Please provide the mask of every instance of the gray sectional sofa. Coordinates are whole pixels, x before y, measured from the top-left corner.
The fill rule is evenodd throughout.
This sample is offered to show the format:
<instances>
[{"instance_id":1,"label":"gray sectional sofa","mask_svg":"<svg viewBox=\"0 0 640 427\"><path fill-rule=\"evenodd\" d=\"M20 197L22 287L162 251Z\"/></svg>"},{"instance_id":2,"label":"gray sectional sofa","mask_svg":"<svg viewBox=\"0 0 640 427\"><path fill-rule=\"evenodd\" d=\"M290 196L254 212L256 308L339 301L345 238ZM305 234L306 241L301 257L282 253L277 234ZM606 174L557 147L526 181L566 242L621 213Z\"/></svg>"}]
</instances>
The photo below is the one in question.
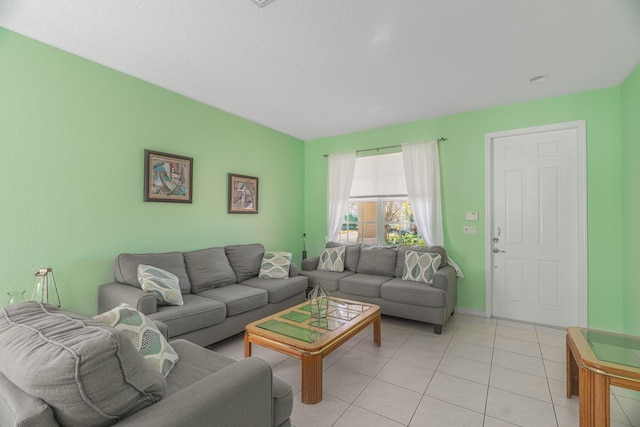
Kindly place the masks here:
<instances>
[{"instance_id":1,"label":"gray sectional sofa","mask_svg":"<svg viewBox=\"0 0 640 427\"><path fill-rule=\"evenodd\" d=\"M185 340L176 340L169 342L180 358L165 378L160 370L147 363L129 336L98 321L42 303L30 301L9 306L0 310L0 340L2 347L0 354L0 426L31 427L76 426L194 427L223 426L291 426L290 417L293 406L292 386L274 376L268 363L258 358L235 360ZM160 331L166 338L166 326L158 323Z\"/></svg>"},{"instance_id":2,"label":"gray sectional sofa","mask_svg":"<svg viewBox=\"0 0 640 427\"><path fill-rule=\"evenodd\" d=\"M297 266L292 263L289 270L289 277L284 279L258 278L265 249L261 243L211 248L187 252L136 254L120 254L114 260L114 282L100 285L98 293L98 309L100 314L122 303L127 303L152 319L162 321L167 325L170 339L184 338L204 347L243 331L247 324L305 301L307 286L307 277L298 274ZM162 305L154 295L141 289L137 276L137 269L140 264L154 266L178 276L184 306Z\"/></svg>"},{"instance_id":3,"label":"gray sectional sofa","mask_svg":"<svg viewBox=\"0 0 640 427\"><path fill-rule=\"evenodd\" d=\"M308 277L310 288L320 282L332 296L380 305L382 314L420 321L433 324L435 334L441 334L442 326L453 313L457 299L457 278L455 268L447 264L447 254L444 248L437 246L412 246L384 247L361 244L344 244L330 241L325 247L332 248L345 245L344 271L318 271L319 256L303 260L300 274ZM402 279L405 261L405 255L408 250L441 254L441 265L434 275L432 284L411 281Z\"/></svg>"}]
</instances>

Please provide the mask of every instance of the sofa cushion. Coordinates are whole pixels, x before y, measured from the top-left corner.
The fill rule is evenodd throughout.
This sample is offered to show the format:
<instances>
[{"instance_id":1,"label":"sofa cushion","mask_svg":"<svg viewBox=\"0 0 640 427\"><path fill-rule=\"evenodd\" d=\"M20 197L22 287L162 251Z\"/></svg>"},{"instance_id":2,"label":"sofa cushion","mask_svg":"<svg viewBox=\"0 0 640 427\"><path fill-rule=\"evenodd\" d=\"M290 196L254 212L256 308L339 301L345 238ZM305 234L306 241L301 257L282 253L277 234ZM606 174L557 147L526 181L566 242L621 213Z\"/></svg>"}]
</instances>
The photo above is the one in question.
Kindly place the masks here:
<instances>
[{"instance_id":1,"label":"sofa cushion","mask_svg":"<svg viewBox=\"0 0 640 427\"><path fill-rule=\"evenodd\" d=\"M261 262L258 278L285 279L289 277L289 272L292 256L291 252L278 252L266 251Z\"/></svg>"},{"instance_id":2,"label":"sofa cushion","mask_svg":"<svg viewBox=\"0 0 640 427\"><path fill-rule=\"evenodd\" d=\"M321 271L338 272L344 271L345 247L340 245L339 247L325 248L320 255L318 264L317 269Z\"/></svg>"},{"instance_id":3,"label":"sofa cushion","mask_svg":"<svg viewBox=\"0 0 640 427\"><path fill-rule=\"evenodd\" d=\"M184 258L191 284L193 293L198 293L204 290L215 287L228 285L236 282L235 274L229 262L224 248L212 248L184 253Z\"/></svg>"},{"instance_id":4,"label":"sofa cushion","mask_svg":"<svg viewBox=\"0 0 640 427\"><path fill-rule=\"evenodd\" d=\"M174 366L178 359L178 355L167 341L156 325L143 314L127 304L121 304L111 310L93 317L95 319L123 332L133 343L136 347L139 353L166 377Z\"/></svg>"},{"instance_id":5,"label":"sofa cushion","mask_svg":"<svg viewBox=\"0 0 640 427\"><path fill-rule=\"evenodd\" d=\"M368 274L363 274L357 273L343 278L339 282L339 290L344 293L361 296L372 297L380 297L380 288L382 284L391 279L391 278L387 276Z\"/></svg>"},{"instance_id":6,"label":"sofa cushion","mask_svg":"<svg viewBox=\"0 0 640 427\"><path fill-rule=\"evenodd\" d=\"M338 242L329 242L326 244L326 248L330 248L334 247L343 246L345 247L345 259L344 261L345 265L345 269L349 271L356 272L359 260L361 245L359 244L346 244Z\"/></svg>"},{"instance_id":7,"label":"sofa cushion","mask_svg":"<svg viewBox=\"0 0 640 427\"><path fill-rule=\"evenodd\" d=\"M163 374L145 361L129 339L123 333L94 320L51 306L37 302L31 301L5 307L0 314L0 340L2 347L0 354L0 371L13 383L27 393L39 398L52 407L58 424L65 426L109 426L133 413L160 400L165 393L166 383Z\"/></svg>"},{"instance_id":8,"label":"sofa cushion","mask_svg":"<svg viewBox=\"0 0 640 427\"><path fill-rule=\"evenodd\" d=\"M427 252L437 254L441 256L440 268L447 265L447 255L446 251L443 247L439 246L415 246L403 245L398 247L397 254L397 258L395 272L395 277L401 278L404 270L405 254L408 250L419 252Z\"/></svg>"},{"instance_id":9,"label":"sofa cushion","mask_svg":"<svg viewBox=\"0 0 640 427\"><path fill-rule=\"evenodd\" d=\"M263 245L258 243L253 244L237 245L226 246L225 251L230 264L235 274L237 283L240 283L250 278L258 275L261 263L265 250Z\"/></svg>"},{"instance_id":10,"label":"sofa cushion","mask_svg":"<svg viewBox=\"0 0 640 427\"><path fill-rule=\"evenodd\" d=\"M170 252L168 253L134 254L123 253L117 256L114 261L114 269L115 279L117 282L140 288L137 276L138 265L142 264L155 266L176 275L179 279L180 289L183 294L191 292L191 283L185 267L183 252Z\"/></svg>"},{"instance_id":11,"label":"sofa cushion","mask_svg":"<svg viewBox=\"0 0 640 427\"><path fill-rule=\"evenodd\" d=\"M308 287L313 288L319 281L325 289L330 293L339 290L339 281L343 278L355 274L353 271L333 272L329 272L318 270L307 271L303 270L299 274L308 277Z\"/></svg>"},{"instance_id":12,"label":"sofa cushion","mask_svg":"<svg viewBox=\"0 0 640 427\"><path fill-rule=\"evenodd\" d=\"M397 253L396 248L364 245L361 248L357 270L358 273L375 274L393 277L395 272Z\"/></svg>"},{"instance_id":13,"label":"sofa cushion","mask_svg":"<svg viewBox=\"0 0 640 427\"><path fill-rule=\"evenodd\" d=\"M211 289L200 293L200 296L212 299L224 303L226 307L227 316L233 316L239 314L264 306L268 304L268 294L265 290L238 284L234 284L224 287Z\"/></svg>"},{"instance_id":14,"label":"sofa cushion","mask_svg":"<svg viewBox=\"0 0 640 427\"><path fill-rule=\"evenodd\" d=\"M158 306L158 311L146 316L152 320L159 320L166 323L170 338L175 336L205 328L223 322L226 317L226 307L224 303L197 295L193 294L185 294L183 297L185 304L182 306Z\"/></svg>"},{"instance_id":15,"label":"sofa cushion","mask_svg":"<svg viewBox=\"0 0 640 427\"><path fill-rule=\"evenodd\" d=\"M182 294L179 285L179 281L178 277L171 273L156 267L142 264L138 265L138 280L142 289L153 294L158 300L166 304L179 306L183 304Z\"/></svg>"},{"instance_id":16,"label":"sofa cushion","mask_svg":"<svg viewBox=\"0 0 640 427\"><path fill-rule=\"evenodd\" d=\"M306 291L307 287L307 277L303 276L298 276L285 279L263 279L255 277L242 282L242 285L258 288L268 292L268 303L278 303L298 294Z\"/></svg>"},{"instance_id":17,"label":"sofa cushion","mask_svg":"<svg viewBox=\"0 0 640 427\"><path fill-rule=\"evenodd\" d=\"M380 296L386 300L413 305L431 307L446 307L446 302L447 296L445 292L428 284L411 281L406 281L399 278L395 278L384 283L380 289Z\"/></svg>"},{"instance_id":18,"label":"sofa cushion","mask_svg":"<svg viewBox=\"0 0 640 427\"><path fill-rule=\"evenodd\" d=\"M181 361L167 378L167 397L209 375L237 362L232 358L203 347L196 346L185 340L179 339L172 342L172 344L180 356ZM293 408L293 391L291 386L283 380L274 376L272 385L273 395L273 426L281 426L289 417Z\"/></svg>"},{"instance_id":19,"label":"sofa cushion","mask_svg":"<svg viewBox=\"0 0 640 427\"><path fill-rule=\"evenodd\" d=\"M408 250L405 255L405 267L403 273L402 279L431 284L433 281L433 276L440 266L441 258L440 254L434 254L427 252L419 252Z\"/></svg>"}]
</instances>

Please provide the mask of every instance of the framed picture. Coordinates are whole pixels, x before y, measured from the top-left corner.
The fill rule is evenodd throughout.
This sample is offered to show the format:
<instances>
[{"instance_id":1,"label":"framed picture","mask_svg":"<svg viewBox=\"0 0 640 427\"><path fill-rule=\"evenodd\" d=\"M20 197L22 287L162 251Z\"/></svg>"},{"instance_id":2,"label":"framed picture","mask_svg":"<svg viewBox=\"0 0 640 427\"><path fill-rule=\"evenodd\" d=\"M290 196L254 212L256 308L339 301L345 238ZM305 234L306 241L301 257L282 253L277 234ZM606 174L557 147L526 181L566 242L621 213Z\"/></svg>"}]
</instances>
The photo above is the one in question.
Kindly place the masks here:
<instances>
[{"instance_id":1,"label":"framed picture","mask_svg":"<svg viewBox=\"0 0 640 427\"><path fill-rule=\"evenodd\" d=\"M159 202L192 203L193 158L148 150L145 149L144 154L145 159L144 164L144 201L149 202Z\"/></svg>"},{"instance_id":2,"label":"framed picture","mask_svg":"<svg viewBox=\"0 0 640 427\"><path fill-rule=\"evenodd\" d=\"M258 214L258 177L247 176L229 173L228 176L229 188L228 213L233 213Z\"/></svg>"}]
</instances>

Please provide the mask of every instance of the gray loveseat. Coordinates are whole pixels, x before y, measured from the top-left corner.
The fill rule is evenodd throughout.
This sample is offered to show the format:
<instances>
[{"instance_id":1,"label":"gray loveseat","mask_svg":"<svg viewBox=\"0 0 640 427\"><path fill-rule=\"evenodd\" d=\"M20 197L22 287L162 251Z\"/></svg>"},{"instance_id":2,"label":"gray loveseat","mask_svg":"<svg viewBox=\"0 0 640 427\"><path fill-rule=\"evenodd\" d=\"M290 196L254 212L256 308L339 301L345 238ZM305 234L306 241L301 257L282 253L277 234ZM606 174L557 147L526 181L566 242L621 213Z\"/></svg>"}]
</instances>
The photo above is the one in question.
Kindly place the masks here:
<instances>
[{"instance_id":1,"label":"gray loveseat","mask_svg":"<svg viewBox=\"0 0 640 427\"><path fill-rule=\"evenodd\" d=\"M235 360L184 340L176 340L169 342L180 358L166 377L140 354L129 336L98 321L42 303L31 301L5 307L0 313L0 427L93 426L179 427L232 426L290 426L290 416L293 405L293 392L289 384L273 376L269 364L258 358Z\"/></svg>"},{"instance_id":2,"label":"gray loveseat","mask_svg":"<svg viewBox=\"0 0 640 427\"><path fill-rule=\"evenodd\" d=\"M436 246L412 246L384 247L361 244L343 244L336 242L328 242L326 248L332 248L345 245L344 272L318 270L319 256L303 260L300 274L309 277L309 286L313 287L319 281L332 296L380 305L382 314L420 321L433 324L435 334L441 334L442 326L453 313L457 299L457 280L455 268L447 264L447 255L444 248ZM434 275L432 284L402 280L406 250L441 254L442 260L440 267Z\"/></svg>"},{"instance_id":3,"label":"gray loveseat","mask_svg":"<svg viewBox=\"0 0 640 427\"><path fill-rule=\"evenodd\" d=\"M305 301L307 285L307 277L299 275L296 264L291 264L288 278L281 279L263 278L258 277L265 249L261 243L241 245L233 245L187 252L154 253L148 254L119 254L114 261L114 282L100 285L98 295L98 309L100 314L122 303L129 304L153 320L167 323L170 339L183 338L203 346L209 345L243 331L247 324ZM162 305L154 295L141 289L137 276L137 269L140 264L153 266L172 273L178 277L184 303L182 306Z\"/></svg>"}]
</instances>

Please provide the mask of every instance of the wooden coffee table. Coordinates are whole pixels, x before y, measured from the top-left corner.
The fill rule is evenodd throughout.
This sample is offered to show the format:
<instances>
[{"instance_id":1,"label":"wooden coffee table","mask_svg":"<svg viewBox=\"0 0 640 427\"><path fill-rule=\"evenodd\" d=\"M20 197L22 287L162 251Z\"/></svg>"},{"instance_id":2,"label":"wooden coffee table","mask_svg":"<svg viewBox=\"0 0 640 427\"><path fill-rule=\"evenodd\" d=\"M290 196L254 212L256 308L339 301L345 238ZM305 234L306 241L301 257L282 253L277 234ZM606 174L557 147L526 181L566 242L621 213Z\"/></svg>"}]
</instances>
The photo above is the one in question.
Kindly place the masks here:
<instances>
[{"instance_id":1,"label":"wooden coffee table","mask_svg":"<svg viewBox=\"0 0 640 427\"><path fill-rule=\"evenodd\" d=\"M640 337L577 327L568 327L566 341L566 379L567 399L574 395L579 395L580 419L580 427L608 427L610 423L610 385L640 391Z\"/></svg>"},{"instance_id":2,"label":"wooden coffee table","mask_svg":"<svg viewBox=\"0 0 640 427\"><path fill-rule=\"evenodd\" d=\"M322 366L324 358L345 342L372 323L374 327L374 341L379 347L381 343L381 323L380 306L331 297L327 318L322 320L311 318L308 301L250 324L246 326L244 338L244 357L251 357L251 345L256 344L302 360L302 403L313 404L322 401Z\"/></svg>"}]
</instances>

